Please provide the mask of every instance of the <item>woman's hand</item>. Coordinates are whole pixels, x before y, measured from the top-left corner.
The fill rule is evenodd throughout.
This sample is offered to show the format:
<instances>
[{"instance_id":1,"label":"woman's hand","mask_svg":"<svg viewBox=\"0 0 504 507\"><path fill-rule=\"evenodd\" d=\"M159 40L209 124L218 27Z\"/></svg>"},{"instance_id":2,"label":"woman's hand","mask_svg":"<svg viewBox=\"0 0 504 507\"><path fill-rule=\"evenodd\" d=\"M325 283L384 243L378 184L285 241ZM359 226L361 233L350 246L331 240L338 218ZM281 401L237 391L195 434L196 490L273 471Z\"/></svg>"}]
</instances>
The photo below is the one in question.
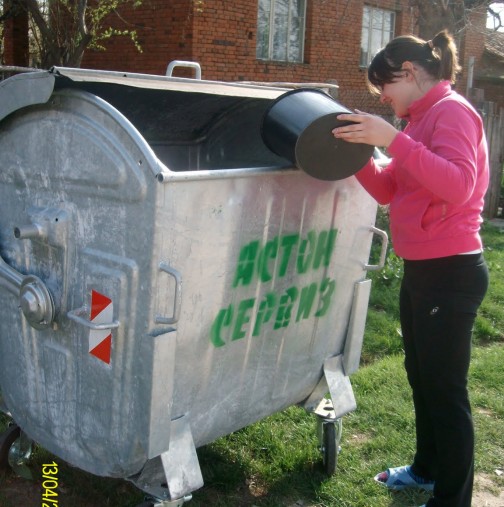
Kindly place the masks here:
<instances>
[{"instance_id":1,"label":"woman's hand","mask_svg":"<svg viewBox=\"0 0 504 507\"><path fill-rule=\"evenodd\" d=\"M341 114L336 117L341 121L350 121L355 123L338 127L332 130L333 135L337 138L342 139L348 142L357 143L362 143L380 147L388 147L392 142L398 132L392 125L385 120L377 116L362 112L357 110L357 114Z\"/></svg>"}]
</instances>

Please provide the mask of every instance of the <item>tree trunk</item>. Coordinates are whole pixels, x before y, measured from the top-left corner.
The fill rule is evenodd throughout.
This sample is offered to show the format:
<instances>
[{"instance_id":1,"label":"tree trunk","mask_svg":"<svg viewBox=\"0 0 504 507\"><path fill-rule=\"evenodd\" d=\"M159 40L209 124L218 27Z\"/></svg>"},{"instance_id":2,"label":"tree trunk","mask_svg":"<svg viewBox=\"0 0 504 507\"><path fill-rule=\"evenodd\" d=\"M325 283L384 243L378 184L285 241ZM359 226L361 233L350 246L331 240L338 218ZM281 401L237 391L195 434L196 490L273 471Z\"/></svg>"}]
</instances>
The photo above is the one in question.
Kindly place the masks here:
<instances>
[{"instance_id":1,"label":"tree trunk","mask_svg":"<svg viewBox=\"0 0 504 507\"><path fill-rule=\"evenodd\" d=\"M418 19L419 37L426 40L430 40L440 31L446 29L455 37L464 29L467 19L467 8L490 3L482 1L446 0L415 0L411 3L416 7L418 14Z\"/></svg>"}]
</instances>

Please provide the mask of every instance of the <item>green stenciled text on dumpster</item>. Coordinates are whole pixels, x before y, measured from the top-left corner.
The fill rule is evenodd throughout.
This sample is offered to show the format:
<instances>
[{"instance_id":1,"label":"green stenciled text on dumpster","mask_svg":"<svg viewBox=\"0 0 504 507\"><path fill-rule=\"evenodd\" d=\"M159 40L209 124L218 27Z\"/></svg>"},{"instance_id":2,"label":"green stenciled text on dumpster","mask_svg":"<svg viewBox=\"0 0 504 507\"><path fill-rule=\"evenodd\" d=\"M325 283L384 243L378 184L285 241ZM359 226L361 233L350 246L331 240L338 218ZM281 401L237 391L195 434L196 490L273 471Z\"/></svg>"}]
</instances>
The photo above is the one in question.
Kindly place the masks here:
<instances>
[{"instance_id":1,"label":"green stenciled text on dumpster","mask_svg":"<svg viewBox=\"0 0 504 507\"><path fill-rule=\"evenodd\" d=\"M280 293L273 291L267 292L261 298L254 297L246 298L234 304L230 304L219 311L211 327L211 342L216 348L227 344L222 335L226 334L233 341L244 338L251 329L253 336L259 336L265 324L270 323L274 331L286 327L291 323L312 317L323 317L329 309L335 290L336 280L326 277L320 281L301 286L292 286ZM264 283L284 277L293 271L298 277L329 266L334 249L338 229L330 229L319 232L311 230L303 238L298 234L289 234L278 236L262 244L260 240L249 242L241 248L239 255L232 285L233 289L250 286L254 282Z\"/></svg>"}]
</instances>

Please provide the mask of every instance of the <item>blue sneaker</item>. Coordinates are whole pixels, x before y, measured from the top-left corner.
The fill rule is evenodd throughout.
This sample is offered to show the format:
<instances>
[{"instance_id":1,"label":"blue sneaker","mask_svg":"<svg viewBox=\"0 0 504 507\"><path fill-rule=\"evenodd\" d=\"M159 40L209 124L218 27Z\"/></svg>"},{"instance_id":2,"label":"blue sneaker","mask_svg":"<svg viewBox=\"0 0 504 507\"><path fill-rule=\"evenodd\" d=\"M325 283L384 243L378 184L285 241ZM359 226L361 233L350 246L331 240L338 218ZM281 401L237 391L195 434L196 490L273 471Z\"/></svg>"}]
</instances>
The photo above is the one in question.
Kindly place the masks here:
<instances>
[{"instance_id":1,"label":"blue sneaker","mask_svg":"<svg viewBox=\"0 0 504 507\"><path fill-rule=\"evenodd\" d=\"M434 481L424 479L416 475L411 471L411 467L409 465L395 468L390 468L385 471L378 474L373 479L382 485L383 485L389 489L398 491L399 490L410 488L422 489L428 491L433 491L434 487Z\"/></svg>"}]
</instances>

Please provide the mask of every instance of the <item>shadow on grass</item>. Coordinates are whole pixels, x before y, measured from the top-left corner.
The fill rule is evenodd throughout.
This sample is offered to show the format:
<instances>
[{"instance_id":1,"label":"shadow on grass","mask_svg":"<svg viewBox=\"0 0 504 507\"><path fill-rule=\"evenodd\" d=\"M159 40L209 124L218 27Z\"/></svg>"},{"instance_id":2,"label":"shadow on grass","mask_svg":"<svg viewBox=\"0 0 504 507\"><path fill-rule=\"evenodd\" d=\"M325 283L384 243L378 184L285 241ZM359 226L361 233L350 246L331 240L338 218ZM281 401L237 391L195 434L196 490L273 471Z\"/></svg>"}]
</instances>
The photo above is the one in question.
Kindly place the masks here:
<instances>
[{"instance_id":1,"label":"shadow on grass","mask_svg":"<svg viewBox=\"0 0 504 507\"><path fill-rule=\"evenodd\" d=\"M317 502L317 493L322 483L328 480L322 469L322 463L316 463L312 464L301 461L292 468L281 473L280 477L268 484L262 481L259 473L255 476L248 465L241 459L237 459L221 449L217 451L209 447L204 447L197 450L205 484L202 489L194 492L191 504L195 507L211 506L220 507L289 507L301 499L305 502Z\"/></svg>"},{"instance_id":2,"label":"shadow on grass","mask_svg":"<svg viewBox=\"0 0 504 507\"><path fill-rule=\"evenodd\" d=\"M405 490L392 493L392 498L390 503L390 507L403 507L420 506L424 504L428 501L431 496L429 492L422 491L408 490Z\"/></svg>"}]
</instances>

